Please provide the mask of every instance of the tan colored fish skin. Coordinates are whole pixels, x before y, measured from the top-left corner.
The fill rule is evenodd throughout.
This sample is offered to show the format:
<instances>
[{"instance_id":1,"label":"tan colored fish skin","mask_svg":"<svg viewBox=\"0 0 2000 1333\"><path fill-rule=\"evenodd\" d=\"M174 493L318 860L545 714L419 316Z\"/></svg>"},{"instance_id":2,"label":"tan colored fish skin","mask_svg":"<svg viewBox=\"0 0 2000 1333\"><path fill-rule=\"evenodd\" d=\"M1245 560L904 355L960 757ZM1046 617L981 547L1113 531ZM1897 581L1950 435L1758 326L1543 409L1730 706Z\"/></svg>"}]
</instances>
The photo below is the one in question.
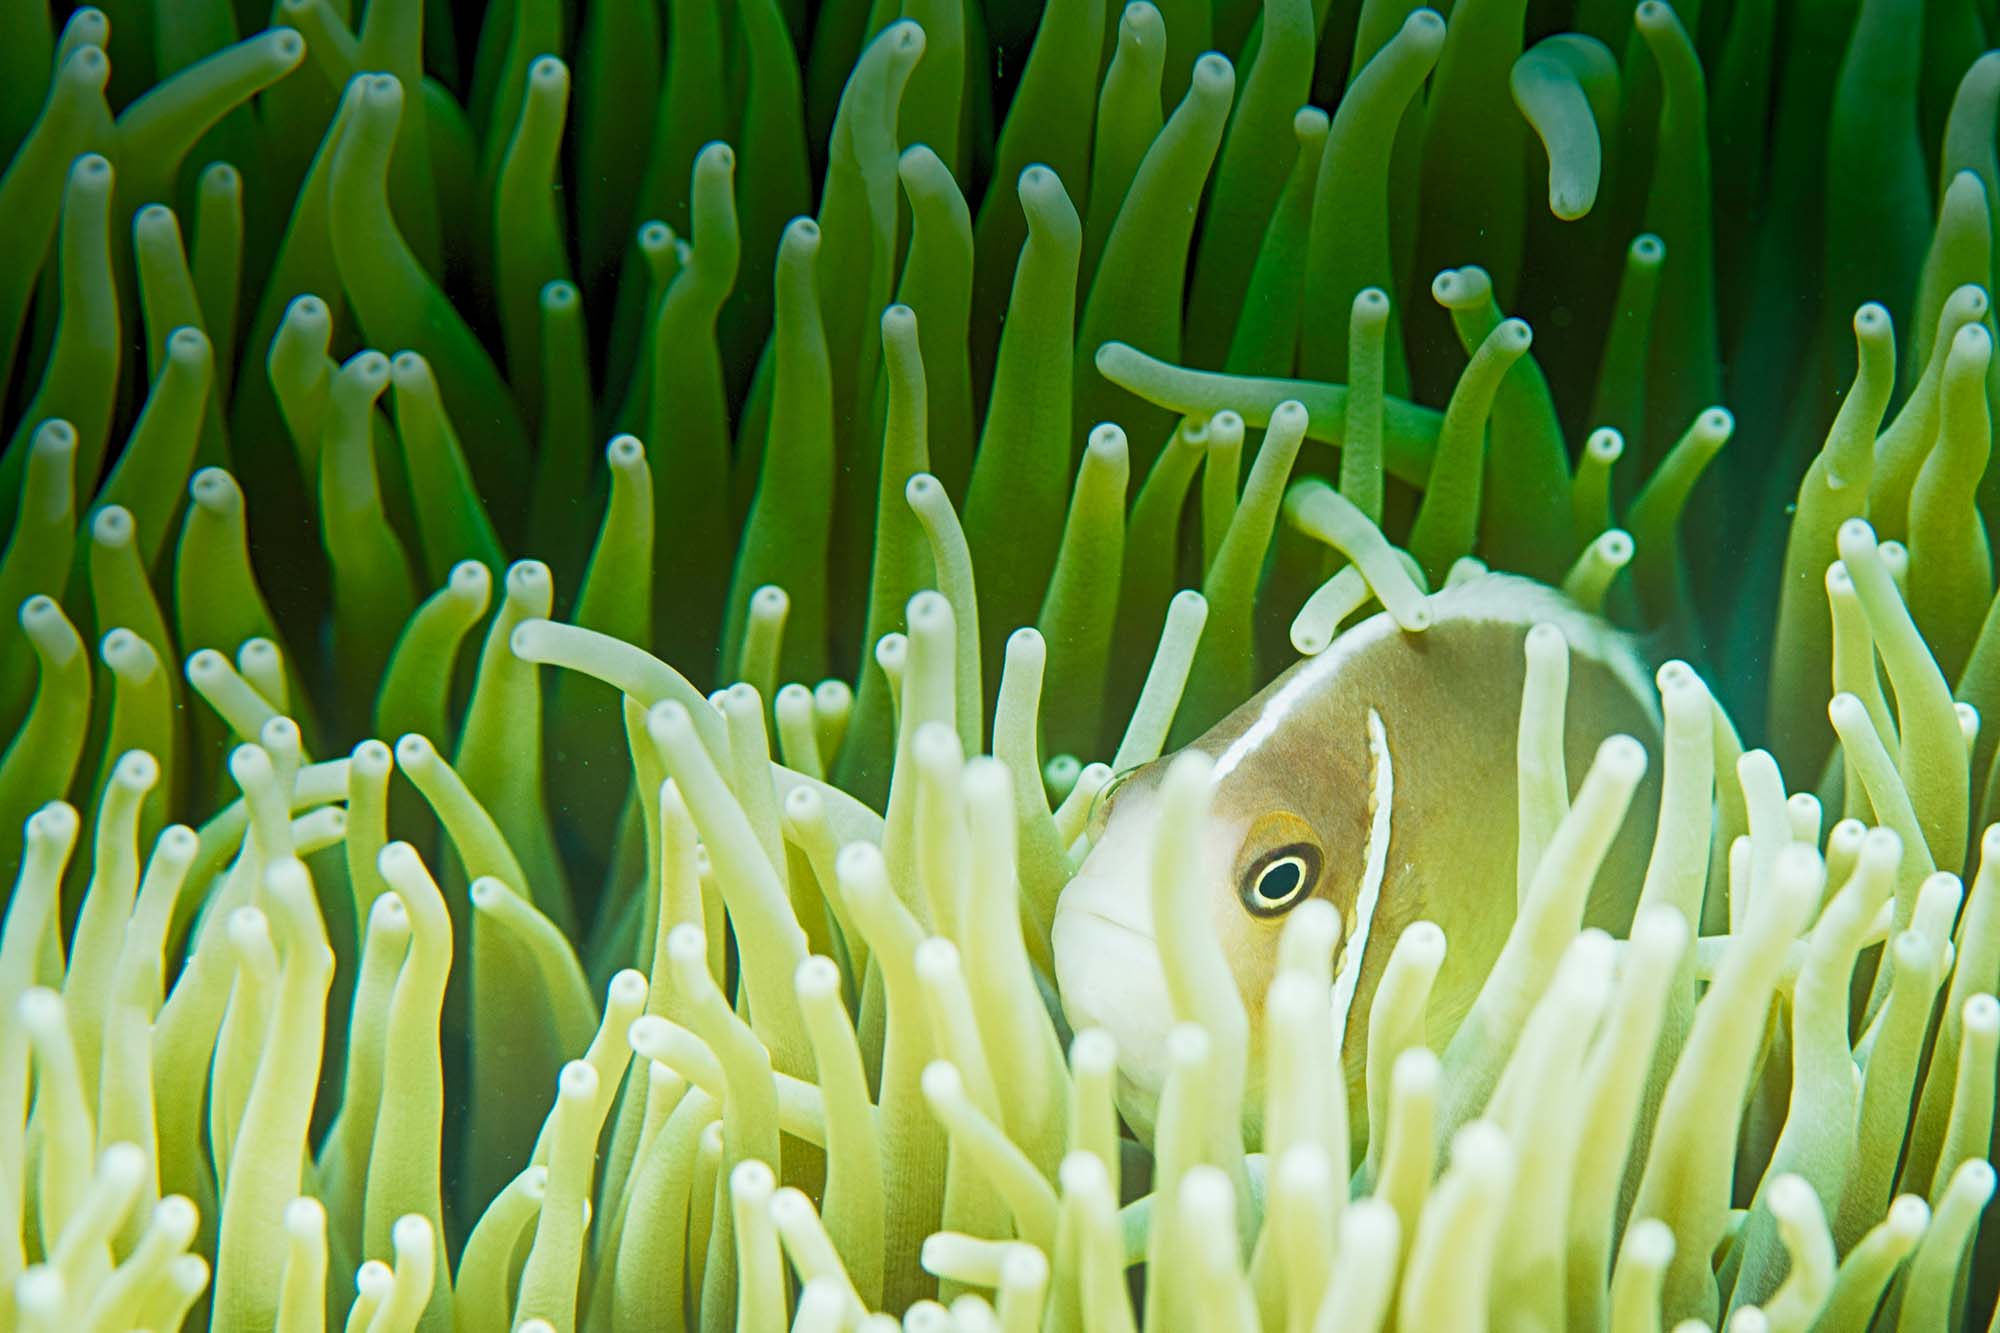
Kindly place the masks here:
<instances>
[{"instance_id":1,"label":"tan colored fish skin","mask_svg":"<svg viewBox=\"0 0 2000 1333\"><path fill-rule=\"evenodd\" d=\"M1325 897L1341 911L1344 935L1353 931L1369 846L1374 772L1367 715L1379 714L1394 777L1384 873L1344 1034L1344 1059L1354 1134L1365 1134L1366 1012L1400 931L1428 919L1445 930L1449 948L1427 1011L1428 1044L1441 1051L1464 1016L1501 947L1514 914L1517 834L1516 756L1527 631L1544 620L1559 625L1571 647L1564 750L1572 794L1602 739L1623 732L1657 753L1660 722L1650 673L1629 638L1543 585L1513 576L1486 575L1433 596L1434 624L1420 633L1399 632L1383 613L1348 630L1325 654L1295 664L1191 745L1218 761L1203 855L1213 884L1212 925L1251 1018L1251 1097L1246 1105L1246 1133L1256 1136L1263 998L1273 974L1286 911L1307 896ZM1056 973L1071 1024L1105 1026L1120 1043L1120 1108L1137 1133L1149 1138L1170 1014L1153 934L1148 873L1156 791L1169 759L1162 757L1118 782L1103 806L1091 851L1059 903L1055 931ZM1657 765L1652 765L1596 881L1585 921L1624 936L1642 879L1658 802ZM1282 848L1301 845L1318 853L1312 888L1275 915L1253 914L1245 905L1245 877Z\"/></svg>"}]
</instances>

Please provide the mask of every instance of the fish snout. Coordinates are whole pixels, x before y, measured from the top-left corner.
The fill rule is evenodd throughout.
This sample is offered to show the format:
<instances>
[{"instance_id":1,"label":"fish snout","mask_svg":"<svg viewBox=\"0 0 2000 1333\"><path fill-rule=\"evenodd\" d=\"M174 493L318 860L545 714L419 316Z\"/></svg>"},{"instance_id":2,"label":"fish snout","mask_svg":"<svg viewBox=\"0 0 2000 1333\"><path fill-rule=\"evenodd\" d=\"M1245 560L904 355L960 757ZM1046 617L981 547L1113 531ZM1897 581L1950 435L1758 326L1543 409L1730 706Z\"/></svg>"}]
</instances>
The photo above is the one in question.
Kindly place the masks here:
<instances>
[{"instance_id":1,"label":"fish snout","mask_svg":"<svg viewBox=\"0 0 2000 1333\"><path fill-rule=\"evenodd\" d=\"M1149 887L1143 869L1133 865L1126 873L1109 873L1092 858L1060 895L1051 938L1062 1007L1073 1031L1095 1026L1109 1033L1117 1045L1117 1102L1122 1115L1142 1141L1149 1142L1167 1063L1166 1044L1173 1020L1164 972L1152 927Z\"/></svg>"}]
</instances>

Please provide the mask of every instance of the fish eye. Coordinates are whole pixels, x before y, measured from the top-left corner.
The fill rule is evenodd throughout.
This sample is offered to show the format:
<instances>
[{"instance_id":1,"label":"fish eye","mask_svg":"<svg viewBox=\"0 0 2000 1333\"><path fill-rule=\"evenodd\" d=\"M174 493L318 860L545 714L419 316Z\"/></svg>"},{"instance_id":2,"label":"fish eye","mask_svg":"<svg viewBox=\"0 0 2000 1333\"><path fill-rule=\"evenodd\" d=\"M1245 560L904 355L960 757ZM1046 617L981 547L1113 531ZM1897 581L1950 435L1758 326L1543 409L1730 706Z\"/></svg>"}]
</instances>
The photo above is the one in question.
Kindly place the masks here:
<instances>
[{"instance_id":1,"label":"fish eye","mask_svg":"<svg viewBox=\"0 0 2000 1333\"><path fill-rule=\"evenodd\" d=\"M1244 907L1254 915L1269 917L1284 913L1308 896L1317 881L1320 864L1319 851L1308 843L1293 843L1276 848L1257 860L1244 875L1240 892Z\"/></svg>"}]
</instances>

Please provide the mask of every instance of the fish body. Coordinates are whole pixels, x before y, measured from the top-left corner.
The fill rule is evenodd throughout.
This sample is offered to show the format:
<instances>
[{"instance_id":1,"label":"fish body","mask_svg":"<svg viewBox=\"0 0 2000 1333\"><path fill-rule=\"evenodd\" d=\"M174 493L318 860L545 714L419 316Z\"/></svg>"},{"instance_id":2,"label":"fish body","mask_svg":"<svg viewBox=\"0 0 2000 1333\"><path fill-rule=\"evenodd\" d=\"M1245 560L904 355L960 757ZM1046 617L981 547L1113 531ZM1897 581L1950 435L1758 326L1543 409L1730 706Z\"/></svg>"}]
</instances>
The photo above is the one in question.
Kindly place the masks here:
<instances>
[{"instance_id":1,"label":"fish body","mask_svg":"<svg viewBox=\"0 0 2000 1333\"><path fill-rule=\"evenodd\" d=\"M1503 943L1515 912L1518 827L1517 752L1527 632L1539 623L1555 624L1570 648L1563 748L1572 795L1601 740L1630 734L1656 753L1660 726L1656 690L1633 640L1546 585L1512 575L1486 574L1431 596L1432 624L1418 633L1401 630L1385 612L1355 625L1319 655L1299 661L1190 746L1213 758L1211 806L1201 842L1211 924L1250 1015L1252 1091L1260 1084L1263 998L1276 969L1279 934L1291 909L1310 897L1326 898L1340 911L1344 944L1332 964L1352 1122L1363 1131L1368 1003L1400 932L1417 921L1434 921L1447 935L1447 952L1426 1012L1427 1044L1440 1051L1464 1017ZM1119 1043L1119 1109L1137 1134L1148 1141L1166 1067L1166 1038L1173 1021L1152 918L1150 874L1160 787L1170 755L1118 780L1098 815L1091 849L1057 905L1053 945L1062 1004L1072 1027L1105 1027ZM1593 887L1585 922L1623 934L1633 912L1657 807L1657 774L1650 772ZM1246 1102L1246 1132L1257 1141L1257 1096Z\"/></svg>"}]
</instances>

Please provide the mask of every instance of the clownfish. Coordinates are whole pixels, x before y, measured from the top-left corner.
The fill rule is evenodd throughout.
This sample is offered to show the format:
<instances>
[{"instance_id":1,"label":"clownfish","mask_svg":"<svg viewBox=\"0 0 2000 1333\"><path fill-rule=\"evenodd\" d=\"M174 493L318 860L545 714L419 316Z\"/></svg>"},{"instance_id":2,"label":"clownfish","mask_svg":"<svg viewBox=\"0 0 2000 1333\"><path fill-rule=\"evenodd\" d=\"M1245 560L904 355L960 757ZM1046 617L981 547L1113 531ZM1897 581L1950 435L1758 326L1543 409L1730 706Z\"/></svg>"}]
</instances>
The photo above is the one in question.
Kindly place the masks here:
<instances>
[{"instance_id":1,"label":"clownfish","mask_svg":"<svg viewBox=\"0 0 2000 1333\"><path fill-rule=\"evenodd\" d=\"M1311 898L1325 898L1340 912L1342 943L1333 962L1335 1014L1353 1125L1363 1130L1368 1005L1400 933L1415 922L1432 921L1444 930L1448 949L1425 1012L1428 1044L1440 1052L1469 1009L1512 924L1517 898L1517 747L1529 630L1546 623L1561 631L1569 654L1563 749L1572 797L1601 741L1623 733L1657 754L1661 724L1657 691L1637 641L1545 584L1491 572L1448 586L1428 598L1429 627L1405 631L1384 611L1349 627L1322 652L1295 663L1190 746L1212 758L1210 805L1201 843L1210 924L1250 1017L1250 1087L1261 1085L1264 996L1276 971L1279 935L1291 910ZM1072 1028L1103 1027L1118 1043L1118 1108L1135 1133L1149 1142L1165 1073L1172 1012L1154 928L1150 875L1166 756L1117 777L1101 797L1087 854L1057 903L1052 943L1061 1005ZM1585 922L1622 936L1629 926L1649 850L1658 794L1657 765L1651 767L1593 884ZM1260 1120L1253 1096L1246 1104L1246 1131L1254 1144Z\"/></svg>"}]
</instances>

